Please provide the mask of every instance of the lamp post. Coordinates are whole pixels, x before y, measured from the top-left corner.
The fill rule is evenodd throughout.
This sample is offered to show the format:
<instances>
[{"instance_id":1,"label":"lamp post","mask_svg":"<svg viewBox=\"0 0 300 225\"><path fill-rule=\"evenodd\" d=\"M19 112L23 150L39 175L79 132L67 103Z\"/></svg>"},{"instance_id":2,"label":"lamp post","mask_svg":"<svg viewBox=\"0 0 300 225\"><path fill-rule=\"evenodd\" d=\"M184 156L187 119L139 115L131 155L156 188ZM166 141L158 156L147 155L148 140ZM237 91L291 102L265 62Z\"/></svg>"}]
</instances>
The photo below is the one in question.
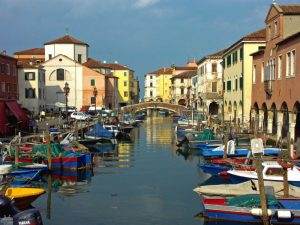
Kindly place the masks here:
<instances>
[{"instance_id":1,"label":"lamp post","mask_svg":"<svg viewBox=\"0 0 300 225\"><path fill-rule=\"evenodd\" d=\"M69 85L66 81L64 88L63 89L65 94L65 98L66 112L66 119L68 123L68 97L70 90Z\"/></svg>"},{"instance_id":2,"label":"lamp post","mask_svg":"<svg viewBox=\"0 0 300 225\"><path fill-rule=\"evenodd\" d=\"M98 91L96 87L94 85L93 94L95 101L95 114L97 109L96 108L96 100L98 93Z\"/></svg>"}]
</instances>

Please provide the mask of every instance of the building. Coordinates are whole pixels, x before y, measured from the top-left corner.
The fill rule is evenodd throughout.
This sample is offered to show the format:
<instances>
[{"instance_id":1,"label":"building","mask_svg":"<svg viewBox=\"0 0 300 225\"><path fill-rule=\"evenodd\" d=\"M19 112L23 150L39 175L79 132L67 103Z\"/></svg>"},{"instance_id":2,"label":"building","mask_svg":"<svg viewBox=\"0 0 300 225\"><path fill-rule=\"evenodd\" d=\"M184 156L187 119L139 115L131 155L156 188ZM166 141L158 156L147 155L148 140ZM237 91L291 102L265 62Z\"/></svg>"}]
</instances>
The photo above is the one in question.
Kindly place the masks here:
<instances>
[{"instance_id":1,"label":"building","mask_svg":"<svg viewBox=\"0 0 300 225\"><path fill-rule=\"evenodd\" d=\"M135 78L133 80L133 103L138 103L140 100L140 95L139 80Z\"/></svg>"},{"instance_id":2,"label":"building","mask_svg":"<svg viewBox=\"0 0 300 225\"><path fill-rule=\"evenodd\" d=\"M176 104L177 104L189 107L192 106L192 102L193 100L191 97L191 89L192 87L191 78L197 75L197 71L195 68L194 70L190 70L178 73L177 75L172 76L171 81L172 84L171 89L171 94L172 98L171 103Z\"/></svg>"},{"instance_id":3,"label":"building","mask_svg":"<svg viewBox=\"0 0 300 225\"><path fill-rule=\"evenodd\" d=\"M166 67L162 68L157 71L156 84L156 99L157 101L170 103L172 98L171 93L171 79L173 75L173 68L164 68Z\"/></svg>"},{"instance_id":4,"label":"building","mask_svg":"<svg viewBox=\"0 0 300 225\"><path fill-rule=\"evenodd\" d=\"M252 95L252 108L251 113L252 121L252 125L258 129L274 135L278 138L286 138L289 131L291 137L295 140L300 137L300 91L299 87L300 77L300 63L298 55L300 54L300 4L288 5L279 5L275 3L271 5L265 20L267 35L265 48L252 54L253 58L253 63L252 86L253 90Z\"/></svg>"},{"instance_id":5,"label":"building","mask_svg":"<svg viewBox=\"0 0 300 225\"><path fill-rule=\"evenodd\" d=\"M156 101L157 95L157 71L153 71L155 72L151 72L145 75L145 80L144 78L145 86L144 101L148 102L149 101Z\"/></svg>"},{"instance_id":6,"label":"building","mask_svg":"<svg viewBox=\"0 0 300 225\"><path fill-rule=\"evenodd\" d=\"M1 136L11 133L20 129L28 129L28 119L27 115L17 102L18 98L18 87L17 64L17 60L14 58L9 56L4 53L0 53L0 74L1 78L0 85L0 133Z\"/></svg>"},{"instance_id":7,"label":"building","mask_svg":"<svg viewBox=\"0 0 300 225\"><path fill-rule=\"evenodd\" d=\"M19 51L14 53L14 57L18 60L31 60L36 62L34 63L38 63L37 64L45 61L45 49L43 48L30 48L32 49L28 49L21 51Z\"/></svg>"},{"instance_id":8,"label":"building","mask_svg":"<svg viewBox=\"0 0 300 225\"><path fill-rule=\"evenodd\" d=\"M227 48L223 55L223 88L224 92L223 97L223 106L224 120L230 120L235 122L244 124L249 122L250 116L251 100L252 86L251 82L252 78L252 58L251 54L259 50L265 46L266 32L264 28L255 32L249 34L243 37Z\"/></svg>"},{"instance_id":9,"label":"building","mask_svg":"<svg viewBox=\"0 0 300 225\"><path fill-rule=\"evenodd\" d=\"M40 63L39 63L34 60L27 60L23 59L18 61L18 75L19 97L19 103L26 109L31 112L31 114L36 116L39 115L40 111L45 110L45 72L43 68Z\"/></svg>"},{"instance_id":10,"label":"building","mask_svg":"<svg viewBox=\"0 0 300 225\"><path fill-rule=\"evenodd\" d=\"M108 67L107 64L95 59L89 58L88 58L87 62L83 63L83 65L100 73L105 75L105 100L104 100L106 108L111 109L117 109L119 106L118 82L118 78L114 76L113 75L111 69L113 68Z\"/></svg>"},{"instance_id":11,"label":"building","mask_svg":"<svg viewBox=\"0 0 300 225\"><path fill-rule=\"evenodd\" d=\"M193 92L195 95L195 108L211 115L222 115L223 103L223 72L222 61L223 53L226 51L224 50L208 55L204 57L198 61L198 67L196 80L192 83L195 83Z\"/></svg>"}]
</instances>

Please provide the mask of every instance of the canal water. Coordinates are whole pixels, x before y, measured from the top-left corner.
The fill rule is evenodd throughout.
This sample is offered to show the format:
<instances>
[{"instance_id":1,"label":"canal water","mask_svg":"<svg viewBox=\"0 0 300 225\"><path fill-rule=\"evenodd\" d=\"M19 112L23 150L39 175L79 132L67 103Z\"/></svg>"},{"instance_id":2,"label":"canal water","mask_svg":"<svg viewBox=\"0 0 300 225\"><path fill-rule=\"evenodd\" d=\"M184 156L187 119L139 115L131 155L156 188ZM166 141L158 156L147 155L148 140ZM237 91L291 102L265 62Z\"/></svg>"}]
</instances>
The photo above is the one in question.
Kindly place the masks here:
<instances>
[{"instance_id":1,"label":"canal water","mask_svg":"<svg viewBox=\"0 0 300 225\"><path fill-rule=\"evenodd\" d=\"M133 130L131 143L120 143L111 154L102 154L96 157L96 164L92 172L84 174L84 178L79 181L70 180L66 174L66 180L52 180L52 196L46 194L37 200L34 204L42 213L44 224L49 225L131 225L202 225L204 221L195 216L202 210L199 196L192 191L197 185L207 179L208 175L197 169L198 157L185 157L177 153L174 137L174 128L171 117L153 117L147 119L141 126Z\"/></svg>"}]
</instances>

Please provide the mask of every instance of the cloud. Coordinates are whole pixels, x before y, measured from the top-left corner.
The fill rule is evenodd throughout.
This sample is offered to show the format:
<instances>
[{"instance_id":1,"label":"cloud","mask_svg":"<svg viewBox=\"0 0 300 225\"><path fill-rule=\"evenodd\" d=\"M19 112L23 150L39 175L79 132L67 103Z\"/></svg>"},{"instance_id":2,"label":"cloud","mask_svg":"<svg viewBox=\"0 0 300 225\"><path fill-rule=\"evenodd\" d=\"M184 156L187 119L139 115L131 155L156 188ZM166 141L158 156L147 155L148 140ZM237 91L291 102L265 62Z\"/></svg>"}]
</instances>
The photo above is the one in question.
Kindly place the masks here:
<instances>
[{"instance_id":1,"label":"cloud","mask_svg":"<svg viewBox=\"0 0 300 225\"><path fill-rule=\"evenodd\" d=\"M135 4L134 2L134 7L139 8L145 8L149 6L153 5L159 2L161 0L136 0Z\"/></svg>"}]
</instances>

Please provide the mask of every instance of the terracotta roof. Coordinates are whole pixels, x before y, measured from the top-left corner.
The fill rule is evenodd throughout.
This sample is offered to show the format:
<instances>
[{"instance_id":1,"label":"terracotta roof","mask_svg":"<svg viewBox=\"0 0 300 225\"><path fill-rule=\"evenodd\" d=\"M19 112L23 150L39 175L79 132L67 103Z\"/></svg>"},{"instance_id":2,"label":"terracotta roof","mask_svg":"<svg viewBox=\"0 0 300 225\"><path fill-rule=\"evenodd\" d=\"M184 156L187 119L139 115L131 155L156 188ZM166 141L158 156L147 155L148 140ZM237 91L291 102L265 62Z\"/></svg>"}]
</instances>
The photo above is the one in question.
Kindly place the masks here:
<instances>
[{"instance_id":1,"label":"terracotta roof","mask_svg":"<svg viewBox=\"0 0 300 225\"><path fill-rule=\"evenodd\" d=\"M300 32L298 32L294 34L290 36L289 36L282 40L275 44L277 45L278 45L278 46L286 43L291 40L300 36Z\"/></svg>"},{"instance_id":2,"label":"terracotta roof","mask_svg":"<svg viewBox=\"0 0 300 225\"><path fill-rule=\"evenodd\" d=\"M20 68L39 68L43 62L39 60L33 59L21 59L17 61L17 67Z\"/></svg>"},{"instance_id":3,"label":"terracotta roof","mask_svg":"<svg viewBox=\"0 0 300 225\"><path fill-rule=\"evenodd\" d=\"M197 69L197 67L193 67L183 66L175 66L174 69L177 70L193 70Z\"/></svg>"},{"instance_id":4,"label":"terracotta roof","mask_svg":"<svg viewBox=\"0 0 300 225\"><path fill-rule=\"evenodd\" d=\"M263 54L264 54L265 50L264 49L260 49L262 50L259 50L249 55L253 56L257 56Z\"/></svg>"},{"instance_id":5,"label":"terracotta roof","mask_svg":"<svg viewBox=\"0 0 300 225\"><path fill-rule=\"evenodd\" d=\"M86 62L82 64L85 66L91 68L101 68L103 64L102 62L101 64L101 61L91 58L88 58Z\"/></svg>"},{"instance_id":6,"label":"terracotta roof","mask_svg":"<svg viewBox=\"0 0 300 225\"><path fill-rule=\"evenodd\" d=\"M164 68L161 68L154 72L158 75L163 74L172 74L173 72L173 68L168 68L162 67Z\"/></svg>"},{"instance_id":7,"label":"terracotta roof","mask_svg":"<svg viewBox=\"0 0 300 225\"><path fill-rule=\"evenodd\" d=\"M45 49L43 48L30 48L32 49L28 49L20 51L15 52L14 55L44 55L45 53Z\"/></svg>"},{"instance_id":8,"label":"terracotta roof","mask_svg":"<svg viewBox=\"0 0 300 225\"><path fill-rule=\"evenodd\" d=\"M77 39L69 35L66 35L64 36L51 41L45 43L44 45L57 44L71 44L84 45L89 46L88 44Z\"/></svg>"},{"instance_id":9,"label":"terracotta roof","mask_svg":"<svg viewBox=\"0 0 300 225\"><path fill-rule=\"evenodd\" d=\"M279 9L279 12L284 14L291 15L295 15L300 14L300 4L288 4L286 5L278 5Z\"/></svg>"},{"instance_id":10,"label":"terracotta roof","mask_svg":"<svg viewBox=\"0 0 300 225\"><path fill-rule=\"evenodd\" d=\"M265 42L266 40L266 29L264 28L259 30L258 30L254 32L248 34L244 36L234 43L224 51L224 55L225 54L231 50L231 49L237 45L242 42L248 41L261 42Z\"/></svg>"},{"instance_id":11,"label":"terracotta roof","mask_svg":"<svg viewBox=\"0 0 300 225\"><path fill-rule=\"evenodd\" d=\"M105 68L109 68L113 70L129 70L133 71L133 70L126 66L120 64L114 63L102 63L102 67Z\"/></svg>"},{"instance_id":12,"label":"terracotta roof","mask_svg":"<svg viewBox=\"0 0 300 225\"><path fill-rule=\"evenodd\" d=\"M3 53L0 53L0 57L8 58L9 59L17 61L17 59L13 57Z\"/></svg>"},{"instance_id":13,"label":"terracotta roof","mask_svg":"<svg viewBox=\"0 0 300 225\"><path fill-rule=\"evenodd\" d=\"M198 65L200 64L207 59L222 59L223 55L226 51L228 49L223 49L219 51L218 52L205 56L198 61L197 63Z\"/></svg>"},{"instance_id":14,"label":"terracotta roof","mask_svg":"<svg viewBox=\"0 0 300 225\"><path fill-rule=\"evenodd\" d=\"M190 78L196 75L197 75L197 70L193 70L191 71L186 71L176 75L171 78L172 79L174 79L181 78L179 79L184 78Z\"/></svg>"}]
</instances>

